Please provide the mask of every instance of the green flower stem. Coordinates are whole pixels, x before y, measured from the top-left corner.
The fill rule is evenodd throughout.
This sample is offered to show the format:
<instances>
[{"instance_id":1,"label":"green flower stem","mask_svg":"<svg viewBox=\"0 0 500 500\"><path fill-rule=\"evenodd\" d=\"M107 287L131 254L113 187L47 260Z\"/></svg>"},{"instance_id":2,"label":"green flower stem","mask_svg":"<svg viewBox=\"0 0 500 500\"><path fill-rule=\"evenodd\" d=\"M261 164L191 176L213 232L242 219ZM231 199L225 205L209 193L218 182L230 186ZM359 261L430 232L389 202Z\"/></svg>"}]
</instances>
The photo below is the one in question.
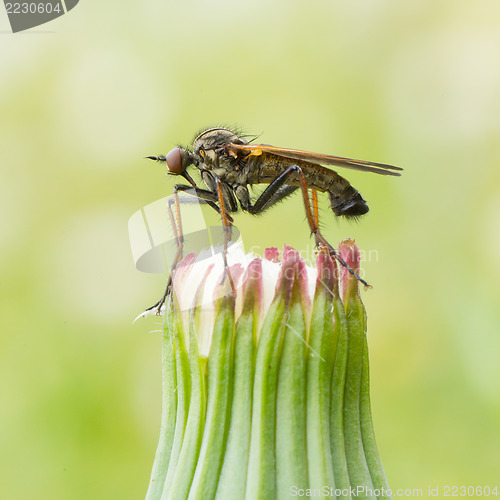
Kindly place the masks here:
<instances>
[{"instance_id":1,"label":"green flower stem","mask_svg":"<svg viewBox=\"0 0 500 500\"><path fill-rule=\"evenodd\" d=\"M181 449L176 470L171 484L167 484L164 493L163 498L174 500L187 497L197 464L203 433L205 418L205 362L199 357L195 324L195 318L198 312L194 309L191 314L189 337L189 352L188 356L190 371L190 393L189 410Z\"/></svg>"},{"instance_id":2,"label":"green flower stem","mask_svg":"<svg viewBox=\"0 0 500 500\"><path fill-rule=\"evenodd\" d=\"M375 489L384 492L376 498L380 499L389 499L393 497L384 493L389 490L389 486L377 448L374 431L371 411L370 396L369 370L368 346L365 335L365 341L363 347L363 361L361 385L360 414L361 430L364 450L373 485Z\"/></svg>"},{"instance_id":3,"label":"green flower stem","mask_svg":"<svg viewBox=\"0 0 500 500\"><path fill-rule=\"evenodd\" d=\"M165 481L162 498L171 490L171 485L175 475L184 437L184 433L189 406L190 382L189 362L187 352L185 335L180 315L176 316L174 308L173 321L175 333L172 334L173 346L176 362L176 379L177 383L176 390L177 398L174 439L173 438L172 449Z\"/></svg>"},{"instance_id":4,"label":"green flower stem","mask_svg":"<svg viewBox=\"0 0 500 500\"><path fill-rule=\"evenodd\" d=\"M308 473L306 431L306 358L305 354L306 346L306 330L303 306L301 302L299 280L295 278L288 318L286 324L280 365L279 370L276 409L276 465L277 499L290 499L290 487L295 486L302 489L308 488Z\"/></svg>"},{"instance_id":5,"label":"green flower stem","mask_svg":"<svg viewBox=\"0 0 500 500\"><path fill-rule=\"evenodd\" d=\"M175 417L177 404L176 391L176 368L174 344L173 338L175 334L173 315L173 311L169 308L164 320L164 332L162 340L162 410L161 419L160 436L153 466L149 486L145 500L156 500L160 499L163 489L171 454L175 430Z\"/></svg>"},{"instance_id":6,"label":"green flower stem","mask_svg":"<svg viewBox=\"0 0 500 500\"><path fill-rule=\"evenodd\" d=\"M361 376L363 364L363 353L366 340L364 308L358 294L347 294L347 303L345 304L348 335L348 353L344 400L344 429L346 456L350 483L353 488L362 487L374 490L363 447L360 419L360 408ZM365 492L355 498L371 499L376 497Z\"/></svg>"},{"instance_id":7,"label":"green flower stem","mask_svg":"<svg viewBox=\"0 0 500 500\"><path fill-rule=\"evenodd\" d=\"M255 338L257 317L254 310L244 310L237 323L234 344L234 384L230 423L223 465L217 489L216 499L221 500L243 499L245 494L248 460L249 456L252 407L252 399L254 368Z\"/></svg>"},{"instance_id":8,"label":"green flower stem","mask_svg":"<svg viewBox=\"0 0 500 500\"><path fill-rule=\"evenodd\" d=\"M230 413L230 401L233 378L232 368L233 362L232 358L234 323L234 299L231 295L220 300L215 322L208 363L208 395L206 421L200 453L193 481L188 498L192 500L202 500L214 498L223 461ZM176 499L184 497L176 495Z\"/></svg>"},{"instance_id":9,"label":"green flower stem","mask_svg":"<svg viewBox=\"0 0 500 500\"><path fill-rule=\"evenodd\" d=\"M333 314L335 329L335 333L337 340L332 381L330 416L330 427L333 468L336 488L347 493L350 487L345 446L344 425L344 399L348 353L349 341L348 343L347 323L343 304L337 294L333 301ZM342 498L351 498L350 494L346 494Z\"/></svg>"},{"instance_id":10,"label":"green flower stem","mask_svg":"<svg viewBox=\"0 0 500 500\"><path fill-rule=\"evenodd\" d=\"M253 407L250 448L245 499L249 500L272 499L276 497L276 468L275 445L276 410L276 389L279 365L282 347L282 341L287 313L286 303L281 294L277 295L272 304L263 324L257 350L253 395Z\"/></svg>"}]
</instances>

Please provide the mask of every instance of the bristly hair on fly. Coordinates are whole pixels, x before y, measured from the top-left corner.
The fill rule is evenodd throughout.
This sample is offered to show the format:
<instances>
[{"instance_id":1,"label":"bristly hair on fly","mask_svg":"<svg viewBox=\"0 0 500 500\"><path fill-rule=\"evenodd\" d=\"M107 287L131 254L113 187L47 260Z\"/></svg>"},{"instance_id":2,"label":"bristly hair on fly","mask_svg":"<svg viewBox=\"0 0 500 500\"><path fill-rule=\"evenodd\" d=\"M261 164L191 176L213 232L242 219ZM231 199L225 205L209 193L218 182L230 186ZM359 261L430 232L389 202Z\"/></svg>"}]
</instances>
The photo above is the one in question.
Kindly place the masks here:
<instances>
[{"instance_id":1,"label":"bristly hair on fly","mask_svg":"<svg viewBox=\"0 0 500 500\"><path fill-rule=\"evenodd\" d=\"M262 135L262 133L257 135L251 134L246 133L242 127L236 124L221 123L217 123L201 128L195 133L191 143L192 144L198 136L207 131L207 130L220 128L228 130L232 132L239 137L246 140L250 143L254 141Z\"/></svg>"}]
</instances>

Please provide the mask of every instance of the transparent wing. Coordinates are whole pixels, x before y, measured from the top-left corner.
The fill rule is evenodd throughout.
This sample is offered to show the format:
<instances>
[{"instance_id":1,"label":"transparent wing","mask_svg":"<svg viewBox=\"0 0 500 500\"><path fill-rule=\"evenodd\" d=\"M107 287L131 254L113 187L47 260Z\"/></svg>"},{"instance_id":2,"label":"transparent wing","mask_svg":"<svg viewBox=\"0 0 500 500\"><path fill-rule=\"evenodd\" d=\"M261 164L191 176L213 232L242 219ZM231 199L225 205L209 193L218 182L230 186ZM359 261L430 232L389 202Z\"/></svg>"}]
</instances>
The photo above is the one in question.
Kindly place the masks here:
<instances>
[{"instance_id":1,"label":"transparent wing","mask_svg":"<svg viewBox=\"0 0 500 500\"><path fill-rule=\"evenodd\" d=\"M232 143L227 146L234 154L239 152L249 155L259 155L263 153L268 153L292 159L301 160L324 165L331 165L361 171L376 173L382 175L400 176L401 174L397 171L402 171L402 168L386 164L372 162L310 152L295 149L283 148L262 144L250 144L240 145Z\"/></svg>"}]
</instances>

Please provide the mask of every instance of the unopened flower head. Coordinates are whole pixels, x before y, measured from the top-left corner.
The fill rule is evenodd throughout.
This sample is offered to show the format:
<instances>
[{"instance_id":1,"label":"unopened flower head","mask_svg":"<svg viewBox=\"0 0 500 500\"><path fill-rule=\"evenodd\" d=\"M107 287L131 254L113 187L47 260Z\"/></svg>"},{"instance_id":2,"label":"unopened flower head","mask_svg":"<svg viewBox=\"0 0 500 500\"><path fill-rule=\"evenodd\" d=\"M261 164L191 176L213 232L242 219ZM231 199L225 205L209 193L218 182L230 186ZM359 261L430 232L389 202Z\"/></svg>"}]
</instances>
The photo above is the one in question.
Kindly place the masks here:
<instances>
[{"instance_id":1,"label":"unopened flower head","mask_svg":"<svg viewBox=\"0 0 500 500\"><path fill-rule=\"evenodd\" d=\"M306 265L298 252L285 245L281 256L277 248L266 249L263 259L250 254L246 254L235 244L228 253L228 269L224 270L224 262L220 254L208 259L197 259L194 253L183 258L174 275L173 284L175 307L182 314L185 321L188 322L194 311L198 319L198 340L200 355L208 356L211 332L213 328L218 302L221 298L233 295L228 275L230 275L235 291L234 303L235 321L237 321L244 308L255 308L257 315L257 320L260 327L280 286L284 287L291 286L297 277L300 284L300 294L305 308L309 312L317 274L316 268Z\"/></svg>"},{"instance_id":2,"label":"unopened flower head","mask_svg":"<svg viewBox=\"0 0 500 500\"><path fill-rule=\"evenodd\" d=\"M221 254L202 260L194 254L187 255L174 270L172 290L164 309L162 430L147 498L195 498L288 498L292 484L302 490L324 487L343 490L351 488L388 488L374 439L369 396L366 318L355 273L359 271L359 251L353 241L347 240L339 245L339 255L350 267L350 271L338 265L326 250L318 250L315 266L307 265L299 252L289 247L267 249L262 257L246 254L235 245L229 251L226 269Z\"/></svg>"}]
</instances>

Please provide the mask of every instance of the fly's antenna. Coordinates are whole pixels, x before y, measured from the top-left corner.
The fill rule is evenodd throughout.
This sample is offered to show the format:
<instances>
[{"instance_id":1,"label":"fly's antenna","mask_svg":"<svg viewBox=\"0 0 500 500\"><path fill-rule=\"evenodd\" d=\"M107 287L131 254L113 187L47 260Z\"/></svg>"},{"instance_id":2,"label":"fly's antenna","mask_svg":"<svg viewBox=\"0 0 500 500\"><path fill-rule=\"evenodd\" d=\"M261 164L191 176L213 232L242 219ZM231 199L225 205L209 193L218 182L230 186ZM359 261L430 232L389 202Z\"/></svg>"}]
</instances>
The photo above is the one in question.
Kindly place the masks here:
<instances>
[{"instance_id":1,"label":"fly's antenna","mask_svg":"<svg viewBox=\"0 0 500 500\"><path fill-rule=\"evenodd\" d=\"M147 156L144 158L150 159L157 162L166 162L166 158L164 155L161 155L157 156Z\"/></svg>"}]
</instances>

